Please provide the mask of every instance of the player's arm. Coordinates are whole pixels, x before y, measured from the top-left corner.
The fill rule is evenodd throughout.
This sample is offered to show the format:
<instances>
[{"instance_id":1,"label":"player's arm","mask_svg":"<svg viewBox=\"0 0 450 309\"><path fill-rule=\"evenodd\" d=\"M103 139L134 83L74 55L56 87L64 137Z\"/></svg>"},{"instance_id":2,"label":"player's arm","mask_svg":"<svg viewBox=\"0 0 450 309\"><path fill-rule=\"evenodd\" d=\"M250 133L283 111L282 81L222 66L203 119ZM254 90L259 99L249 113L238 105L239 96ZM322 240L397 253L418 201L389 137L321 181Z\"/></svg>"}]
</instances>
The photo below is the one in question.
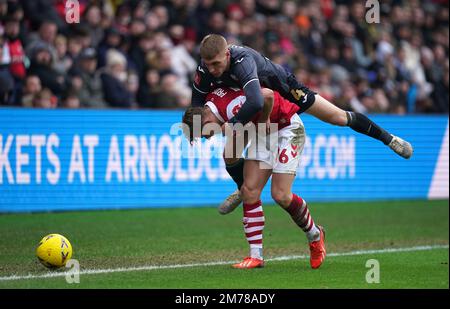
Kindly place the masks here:
<instances>
[{"instance_id":1,"label":"player's arm","mask_svg":"<svg viewBox=\"0 0 450 309\"><path fill-rule=\"evenodd\" d=\"M262 112L258 120L258 122L262 123L267 122L269 121L271 112L272 112L274 103L274 94L272 90L267 88L261 88L261 91L264 99L264 103L263 107Z\"/></svg>"},{"instance_id":2,"label":"player's arm","mask_svg":"<svg viewBox=\"0 0 450 309\"><path fill-rule=\"evenodd\" d=\"M211 78L204 68L200 64L197 68L192 86L192 91L191 106L197 107L200 106L200 107L204 105L206 101L206 97L210 90Z\"/></svg>"},{"instance_id":3,"label":"player's arm","mask_svg":"<svg viewBox=\"0 0 450 309\"><path fill-rule=\"evenodd\" d=\"M240 82L246 98L246 100L237 114L233 118L229 120L229 123L240 123L245 124L251 120L263 107L264 103L264 99L262 95L255 61L249 56L244 56L239 62L235 63L234 72L233 72Z\"/></svg>"}]
</instances>

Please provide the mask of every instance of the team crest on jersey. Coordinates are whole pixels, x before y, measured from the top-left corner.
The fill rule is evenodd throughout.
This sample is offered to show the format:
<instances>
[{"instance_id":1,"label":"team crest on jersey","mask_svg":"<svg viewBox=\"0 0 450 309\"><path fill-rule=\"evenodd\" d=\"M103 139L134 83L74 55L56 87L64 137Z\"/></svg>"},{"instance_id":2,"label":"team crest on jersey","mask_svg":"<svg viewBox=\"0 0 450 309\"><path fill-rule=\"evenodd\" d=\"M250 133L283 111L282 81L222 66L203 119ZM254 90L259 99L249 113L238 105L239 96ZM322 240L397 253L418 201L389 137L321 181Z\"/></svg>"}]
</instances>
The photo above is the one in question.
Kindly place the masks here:
<instances>
[{"instance_id":1,"label":"team crest on jersey","mask_svg":"<svg viewBox=\"0 0 450 309\"><path fill-rule=\"evenodd\" d=\"M239 111L242 106L245 102L246 98L245 96L241 95L232 100L228 105L226 111L228 119L230 119L234 117Z\"/></svg>"},{"instance_id":2,"label":"team crest on jersey","mask_svg":"<svg viewBox=\"0 0 450 309\"><path fill-rule=\"evenodd\" d=\"M223 97L228 93L222 88L218 88L214 90L213 93L215 95L222 98Z\"/></svg>"}]
</instances>

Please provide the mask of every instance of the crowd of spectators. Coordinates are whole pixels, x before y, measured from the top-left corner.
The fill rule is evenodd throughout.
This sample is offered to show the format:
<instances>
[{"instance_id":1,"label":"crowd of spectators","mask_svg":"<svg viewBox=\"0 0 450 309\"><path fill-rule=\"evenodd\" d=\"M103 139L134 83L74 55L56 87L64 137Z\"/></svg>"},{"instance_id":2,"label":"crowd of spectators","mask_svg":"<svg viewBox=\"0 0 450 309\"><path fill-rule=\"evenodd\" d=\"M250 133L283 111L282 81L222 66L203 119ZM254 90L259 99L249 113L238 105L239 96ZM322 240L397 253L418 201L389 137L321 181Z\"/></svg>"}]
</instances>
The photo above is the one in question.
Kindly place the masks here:
<instances>
[{"instance_id":1,"label":"crowd of spectators","mask_svg":"<svg viewBox=\"0 0 450 309\"><path fill-rule=\"evenodd\" d=\"M366 0L345 1L341 0L172 0L168 1L144 0L0 0L0 105L48 108L183 108L190 104L192 77L197 65L199 41L208 33L221 33L230 43L250 46L295 73L299 80L344 109L367 113L449 113L449 21L448 0L385 0L379 1L379 23L372 23L367 18ZM80 23L67 23L66 1L78 2L80 10Z\"/></svg>"}]
</instances>

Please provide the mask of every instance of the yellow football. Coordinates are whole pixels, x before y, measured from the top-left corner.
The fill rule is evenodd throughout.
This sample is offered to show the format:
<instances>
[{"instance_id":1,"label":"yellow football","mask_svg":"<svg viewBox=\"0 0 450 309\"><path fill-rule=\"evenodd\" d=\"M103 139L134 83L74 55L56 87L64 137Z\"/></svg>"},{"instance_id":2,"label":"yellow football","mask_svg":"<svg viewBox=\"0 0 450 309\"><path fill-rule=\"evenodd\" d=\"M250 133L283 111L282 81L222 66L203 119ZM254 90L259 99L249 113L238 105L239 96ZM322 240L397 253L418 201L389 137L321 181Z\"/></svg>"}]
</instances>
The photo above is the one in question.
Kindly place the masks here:
<instances>
[{"instance_id":1,"label":"yellow football","mask_svg":"<svg viewBox=\"0 0 450 309\"><path fill-rule=\"evenodd\" d=\"M71 259L72 253L73 253L71 244L67 238L59 234L49 234L42 239L39 243L36 249L36 255L41 263L48 268L52 269L62 267L66 265L67 261Z\"/></svg>"}]
</instances>

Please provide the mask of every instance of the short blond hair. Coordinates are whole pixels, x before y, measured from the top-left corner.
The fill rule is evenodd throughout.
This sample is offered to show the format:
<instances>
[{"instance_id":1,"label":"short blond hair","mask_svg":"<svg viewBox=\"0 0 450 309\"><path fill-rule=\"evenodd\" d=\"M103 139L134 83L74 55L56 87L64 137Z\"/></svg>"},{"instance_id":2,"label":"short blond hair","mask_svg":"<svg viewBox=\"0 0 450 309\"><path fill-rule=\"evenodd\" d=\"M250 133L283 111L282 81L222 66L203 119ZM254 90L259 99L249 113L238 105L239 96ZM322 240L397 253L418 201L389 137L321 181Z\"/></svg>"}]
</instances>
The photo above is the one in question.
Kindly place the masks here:
<instances>
[{"instance_id":1,"label":"short blond hair","mask_svg":"<svg viewBox=\"0 0 450 309\"><path fill-rule=\"evenodd\" d=\"M200 55L202 59L211 60L221 52L227 48L228 44L226 40L223 36L216 34L211 34L204 37L200 44Z\"/></svg>"}]
</instances>

